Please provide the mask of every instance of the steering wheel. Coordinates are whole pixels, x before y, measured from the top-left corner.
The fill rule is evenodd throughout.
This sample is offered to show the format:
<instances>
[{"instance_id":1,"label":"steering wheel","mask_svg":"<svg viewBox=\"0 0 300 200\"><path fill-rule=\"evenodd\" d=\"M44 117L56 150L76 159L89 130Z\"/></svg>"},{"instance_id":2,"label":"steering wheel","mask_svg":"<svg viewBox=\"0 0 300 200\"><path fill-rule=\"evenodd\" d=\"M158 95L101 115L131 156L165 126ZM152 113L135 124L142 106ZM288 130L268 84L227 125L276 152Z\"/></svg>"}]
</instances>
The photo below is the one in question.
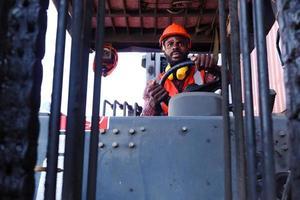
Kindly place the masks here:
<instances>
[{"instance_id":1,"label":"steering wheel","mask_svg":"<svg viewBox=\"0 0 300 200\"><path fill-rule=\"evenodd\" d=\"M190 61L184 61L186 62L182 62L177 64L168 70L162 77L159 83L162 87L163 86L166 80L169 76L171 74L180 68L184 67L188 67L190 69L194 64L194 62Z\"/></svg>"},{"instance_id":2,"label":"steering wheel","mask_svg":"<svg viewBox=\"0 0 300 200\"><path fill-rule=\"evenodd\" d=\"M217 80L201 85L193 84L195 85L189 85L186 89L185 91L188 92L194 92L198 91L209 92L217 91L216 90L221 88L221 80L220 75L219 78ZM180 68L184 67L188 67L190 69L193 65L194 67L194 62L192 61L186 61L177 64L168 70L162 77L159 83L162 86L164 86L165 82L169 76L171 74ZM213 74L216 73L216 70L211 69L207 69L207 71Z\"/></svg>"}]
</instances>

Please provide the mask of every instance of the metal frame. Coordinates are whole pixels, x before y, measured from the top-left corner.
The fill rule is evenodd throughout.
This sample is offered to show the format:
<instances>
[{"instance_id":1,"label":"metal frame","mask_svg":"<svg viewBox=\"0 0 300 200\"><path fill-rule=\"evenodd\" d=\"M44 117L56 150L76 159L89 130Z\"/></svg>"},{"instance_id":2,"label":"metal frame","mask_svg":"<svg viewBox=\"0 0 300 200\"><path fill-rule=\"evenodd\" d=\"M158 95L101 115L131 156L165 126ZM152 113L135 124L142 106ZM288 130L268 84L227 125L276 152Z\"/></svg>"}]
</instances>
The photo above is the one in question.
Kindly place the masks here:
<instances>
[{"instance_id":1,"label":"metal frame","mask_svg":"<svg viewBox=\"0 0 300 200\"><path fill-rule=\"evenodd\" d=\"M238 0L227 1L219 0L219 18L222 61L222 79L224 144L224 195L226 200L235 199L255 199L260 198L268 200L275 200L275 169L273 137L274 133L270 104L266 50L264 12L264 6L263 1L253 0L253 26L255 38L255 45L258 51L260 106L260 117L258 122L254 120L250 69L251 67L249 59L250 49L248 30L249 22L249 8L246 0L240 0L240 24L238 20ZM72 15L72 48L68 116L64 170L63 199L81 199L84 152L84 125L87 70L88 55L91 41L88 36L92 31L89 23L92 18L92 0L82 1L74 0ZM62 0L59 5L59 23L57 45L56 49L57 53L55 64L55 79L57 83L53 87L54 94L51 109L52 113L50 121L50 137L48 147L48 163L45 198L52 199L55 193L58 137L54 135L58 133L58 128L61 92L62 69L64 40L66 27L66 2ZM104 38L105 0L99 0L98 5L96 40L96 56L97 66L94 81L94 91L92 125L89 150L87 188L86 199L96 199L96 180L98 169L101 173L101 168L97 167L99 136L99 108L101 85L100 67ZM256 162L255 154L261 146L263 151L263 183L262 194L257 193ZM148 13L143 13L140 4L137 16L140 20L141 26L139 30L142 37L146 37L147 33L143 23L143 18ZM233 124L230 124L229 97L228 87L229 82L233 89ZM242 54L244 69L244 91L241 86L241 75L240 52ZM230 37L227 37L226 22L228 7L230 16ZM123 105L115 101L112 108L116 110L116 104L122 105L125 114L130 105L125 101ZM231 148L231 128L234 129L235 148ZM132 109L133 115L138 115L140 108L136 103ZM108 5L108 14L112 17L116 15ZM130 34L128 19L126 17L126 33ZM255 140L258 135L261 139L261 145L256 145ZM255 126L260 128L260 136L255 133ZM155 17L160 15L155 4ZM129 15L129 11L124 7L123 14ZM231 81L228 76L228 71L232 73ZM246 99L242 103L242 91ZM243 104L245 111L245 119L243 113ZM185 12L191 15L191 10ZM155 27L155 33L160 31ZM233 181L235 174L237 179ZM136 121L133 117L132 123ZM234 193L236 188L238 194ZM122 3L126 6L126 1Z\"/></svg>"},{"instance_id":2,"label":"metal frame","mask_svg":"<svg viewBox=\"0 0 300 200\"><path fill-rule=\"evenodd\" d=\"M222 112L223 116L224 136L224 154L225 180L224 178L225 184L225 200L231 200L233 195L232 194L232 168L231 161L232 163L231 152L231 141L230 130L229 107L229 92L228 83L229 85L228 76L228 70L229 72L228 63L228 41L226 37L226 17L227 15L225 7L226 7L226 1L222 0L219 0L219 11L220 33L220 46L222 54L221 53L222 59L222 67L221 71L222 81Z\"/></svg>"},{"instance_id":3,"label":"metal frame","mask_svg":"<svg viewBox=\"0 0 300 200\"><path fill-rule=\"evenodd\" d=\"M271 200L275 199L275 178L274 155L274 149L272 133L273 133L272 127L272 123L271 112L269 101L270 101L269 94L268 66L267 62L266 41L266 34L264 28L264 23L263 2L255 0L254 3L253 15L255 28L255 44L257 48L257 52L258 74L260 102L260 117L261 123L262 141L264 141L262 146L264 155L263 158L263 198L267 200Z\"/></svg>"},{"instance_id":4,"label":"metal frame","mask_svg":"<svg viewBox=\"0 0 300 200\"><path fill-rule=\"evenodd\" d=\"M66 33L67 1L65 0L61 0L59 3L58 17L57 22L57 30L56 49L54 69L53 86L52 91L53 91L51 103L50 117L49 134L48 150L47 163L47 168L45 194L45 199L55 199L56 193L56 186L57 170L58 156L59 136L61 108L62 84L63 76L63 72L64 54Z\"/></svg>"},{"instance_id":5,"label":"metal frame","mask_svg":"<svg viewBox=\"0 0 300 200\"><path fill-rule=\"evenodd\" d=\"M72 31L72 38L71 57L70 72L69 89L68 106L67 123L65 147L64 169L63 180L62 199L81 199L82 187L83 160L84 138L85 114L86 100L87 82L88 58L90 47L90 38L88 37L91 33L92 5L93 5L91 0L84 1L78 0L73 1Z\"/></svg>"},{"instance_id":6,"label":"metal frame","mask_svg":"<svg viewBox=\"0 0 300 200\"><path fill-rule=\"evenodd\" d=\"M256 144L254 115L253 106L252 81L251 71L250 54L250 40L248 24L249 20L248 13L249 15L249 6L246 0L240 0L240 19L241 23L240 30L241 34L240 45L242 52L242 57L244 69L244 83L245 87L244 91L245 101L245 126L246 148L247 170L247 199L252 200L257 200L257 177L252 175L257 173L256 170Z\"/></svg>"}]
</instances>

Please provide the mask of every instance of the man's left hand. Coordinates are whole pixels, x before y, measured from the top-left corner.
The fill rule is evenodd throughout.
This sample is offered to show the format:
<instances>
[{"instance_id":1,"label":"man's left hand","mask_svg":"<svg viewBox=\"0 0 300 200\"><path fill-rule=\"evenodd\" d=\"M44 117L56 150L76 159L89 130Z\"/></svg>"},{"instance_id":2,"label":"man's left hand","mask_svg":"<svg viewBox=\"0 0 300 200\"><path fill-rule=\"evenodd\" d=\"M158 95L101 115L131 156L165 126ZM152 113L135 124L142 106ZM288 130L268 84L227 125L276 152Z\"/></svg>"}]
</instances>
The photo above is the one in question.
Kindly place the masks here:
<instances>
[{"instance_id":1,"label":"man's left hand","mask_svg":"<svg viewBox=\"0 0 300 200\"><path fill-rule=\"evenodd\" d=\"M208 54L196 54L198 55L194 55L190 58L195 64L195 65L199 71L202 70L207 70L212 69L218 67L217 64L216 60L214 59L212 55Z\"/></svg>"},{"instance_id":2,"label":"man's left hand","mask_svg":"<svg viewBox=\"0 0 300 200\"><path fill-rule=\"evenodd\" d=\"M206 71L205 79L205 83L208 83L216 80L220 78L220 67L218 66L216 61L211 54L196 54L198 55L194 55L189 59L194 62L196 67L199 71L204 70Z\"/></svg>"}]
</instances>

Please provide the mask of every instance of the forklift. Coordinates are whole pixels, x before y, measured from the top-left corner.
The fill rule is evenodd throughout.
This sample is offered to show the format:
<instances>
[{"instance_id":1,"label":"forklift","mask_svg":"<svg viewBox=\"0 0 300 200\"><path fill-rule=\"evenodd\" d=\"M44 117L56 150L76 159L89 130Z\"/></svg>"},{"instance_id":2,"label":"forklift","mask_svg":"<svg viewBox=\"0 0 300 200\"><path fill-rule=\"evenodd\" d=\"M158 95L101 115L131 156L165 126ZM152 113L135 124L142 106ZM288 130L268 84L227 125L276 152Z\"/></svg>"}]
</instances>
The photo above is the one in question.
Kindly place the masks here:
<instances>
[{"instance_id":1,"label":"forklift","mask_svg":"<svg viewBox=\"0 0 300 200\"><path fill-rule=\"evenodd\" d=\"M44 199L132 200L197 200L201 199L212 200L300 200L299 103L299 47L300 40L298 36L300 4L298 0L252 0L104 0L53 0L58 12L56 47L51 107L49 118L39 121L40 94L42 77L42 61L45 51L45 32L47 28L47 16L48 0L16 0L0 2L0 73L0 114L0 199L33 199L37 190L34 169L39 155L44 153L47 160L45 168ZM158 39L164 28L174 22L183 25L192 36L192 53L212 53L220 57L221 69L221 94L216 94L205 90L179 94L169 101L169 116L138 116L142 108L135 104L135 114L128 116L100 116L101 78L108 74L106 60L110 54L110 49L104 51L107 43L119 52L148 52L143 60L148 79L155 79L164 69L164 59L158 44ZM282 115L272 114L274 94L270 93L266 41L266 35L276 20L279 24L278 45L273 51L279 55L284 66L287 109ZM60 132L62 84L66 33L72 37L68 107L65 132ZM90 130L86 130L85 117L88 63L90 52L95 52L95 64L92 117ZM258 66L259 113L255 115L253 100L250 54L254 48L257 52L256 62ZM65 136L63 169L58 169L60 135ZM62 194L57 198L57 174L62 172ZM41 146L41 141L48 143Z\"/></svg>"}]
</instances>

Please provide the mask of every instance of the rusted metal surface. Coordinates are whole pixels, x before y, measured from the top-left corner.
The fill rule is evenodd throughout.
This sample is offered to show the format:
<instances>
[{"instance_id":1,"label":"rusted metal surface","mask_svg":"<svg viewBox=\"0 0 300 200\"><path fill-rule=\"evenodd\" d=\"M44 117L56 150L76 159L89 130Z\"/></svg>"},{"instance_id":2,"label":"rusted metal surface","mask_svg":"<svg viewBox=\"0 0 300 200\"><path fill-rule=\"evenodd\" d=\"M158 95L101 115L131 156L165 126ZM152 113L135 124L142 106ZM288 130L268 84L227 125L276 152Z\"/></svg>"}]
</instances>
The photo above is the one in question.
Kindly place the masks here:
<instances>
[{"instance_id":1,"label":"rusted metal surface","mask_svg":"<svg viewBox=\"0 0 300 200\"><path fill-rule=\"evenodd\" d=\"M290 163L291 171L291 180L292 200L296 200L300 199L300 167L300 147L299 149L300 141L300 92L299 94L300 86L299 82L300 78L300 39L299 35L300 27L300 7L299 0L278 0L277 3L279 13L278 18L279 23L280 27L280 31L282 40L282 49L283 61L286 67L285 76L286 80L285 84L287 92L287 113L289 120L290 143L291 145Z\"/></svg>"},{"instance_id":2,"label":"rusted metal surface","mask_svg":"<svg viewBox=\"0 0 300 200\"><path fill-rule=\"evenodd\" d=\"M41 61L44 55L44 46L47 16L46 11L49 1L45 0L38 0L30 1L16 0L14 1L1 1L0 6L0 11L1 15L0 20L0 110L0 195L1 199L32 199L34 190L34 168L37 157L37 142L39 127L38 114L40 103L40 89L42 77L42 66Z\"/></svg>"}]
</instances>

